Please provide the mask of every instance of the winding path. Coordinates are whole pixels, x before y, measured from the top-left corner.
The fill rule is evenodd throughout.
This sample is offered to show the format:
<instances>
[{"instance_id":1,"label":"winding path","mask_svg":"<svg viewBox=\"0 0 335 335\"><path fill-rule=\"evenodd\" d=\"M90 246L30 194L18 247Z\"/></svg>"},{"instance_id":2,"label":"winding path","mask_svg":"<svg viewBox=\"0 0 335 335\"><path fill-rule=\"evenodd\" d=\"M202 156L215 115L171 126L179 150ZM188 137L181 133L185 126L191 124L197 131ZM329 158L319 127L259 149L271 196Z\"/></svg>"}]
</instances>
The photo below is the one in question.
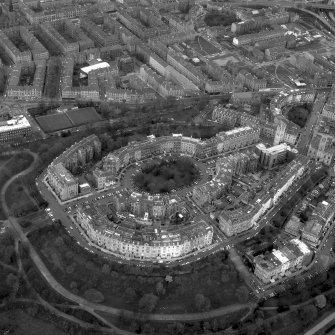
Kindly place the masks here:
<instances>
[{"instance_id":1,"label":"winding path","mask_svg":"<svg viewBox=\"0 0 335 335\"><path fill-rule=\"evenodd\" d=\"M33 161L30 165L29 167L8 179L3 186L1 190L1 202L4 212L7 217L9 217L10 211L8 206L6 202L5 196L8 188L12 182L18 178L26 175L32 172L35 168L39 158L38 154L34 153L29 150L23 150L18 152L19 153L24 153L29 154L33 157ZM15 159L15 155L11 158L11 159Z\"/></svg>"},{"instance_id":2,"label":"winding path","mask_svg":"<svg viewBox=\"0 0 335 335\"><path fill-rule=\"evenodd\" d=\"M1 200L5 213L8 218L8 222L19 239L29 247L30 255L32 259L44 278L52 288L65 298L80 305L84 309L94 315L98 312L104 312L116 316L124 316L128 318L165 322L186 321L195 321L219 317L238 311L244 308L247 308L249 313L255 306L255 304L235 304L206 312L196 313L174 314L150 314L140 313L99 304L94 303L72 293L65 288L54 278L21 228L15 217L9 216L10 212L5 199L6 192L11 183L17 178L26 175L34 170L36 163L38 159L38 155L29 151L25 151L33 156L34 160L27 169L10 178L4 185L1 191ZM116 333L121 334L128 335L132 333L118 329L109 323L110 327L115 330Z\"/></svg>"},{"instance_id":3,"label":"winding path","mask_svg":"<svg viewBox=\"0 0 335 335\"><path fill-rule=\"evenodd\" d=\"M95 303L89 301L72 293L62 286L52 275L20 227L15 218L9 216L9 221L11 225L15 230L20 239L30 247L30 256L40 271L42 275L52 288L67 299L77 303L86 309L91 312L96 311L104 312L116 316L122 315L128 318L137 319L142 319L156 321L195 321L218 317L237 311L243 308L252 308L254 305L240 304L236 304L209 311L210 312L177 314L148 314L135 312Z\"/></svg>"}]
</instances>

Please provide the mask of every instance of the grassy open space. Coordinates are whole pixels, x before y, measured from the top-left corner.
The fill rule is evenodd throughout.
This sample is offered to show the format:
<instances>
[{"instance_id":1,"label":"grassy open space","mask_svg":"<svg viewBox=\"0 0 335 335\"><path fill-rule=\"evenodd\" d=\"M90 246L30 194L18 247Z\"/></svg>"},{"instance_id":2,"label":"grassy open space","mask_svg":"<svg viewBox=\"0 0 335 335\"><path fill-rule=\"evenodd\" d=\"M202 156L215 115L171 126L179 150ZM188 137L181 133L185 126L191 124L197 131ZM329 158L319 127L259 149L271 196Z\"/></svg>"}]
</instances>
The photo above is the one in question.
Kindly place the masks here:
<instances>
[{"instance_id":1,"label":"grassy open space","mask_svg":"<svg viewBox=\"0 0 335 335\"><path fill-rule=\"evenodd\" d=\"M63 227L52 226L31 233L29 237L45 263L58 281L72 292L81 296L87 296L87 291L93 288L102 294L104 304L132 310L143 310L139 304L144 296L152 294L159 298L149 311L172 313L195 312L201 310L207 310L240 302L246 302L248 298L248 290L244 285L238 273L226 254L221 253L201 262L201 267L189 268L190 272L183 274L164 269L160 276L160 269L154 273L152 268L147 268L148 273L144 275L143 270L135 266L126 266L110 262L86 251L75 243ZM172 282L165 281L167 271L174 273ZM195 298L198 294L202 295L203 301L199 304L195 303ZM101 296L97 293L96 298L102 301Z\"/></svg>"},{"instance_id":2,"label":"grassy open space","mask_svg":"<svg viewBox=\"0 0 335 335\"><path fill-rule=\"evenodd\" d=\"M18 309L0 313L0 332L3 331L3 334L7 334L5 330L9 330L8 334L23 335L65 335L65 333L59 329L53 324L30 316L26 313Z\"/></svg>"},{"instance_id":3,"label":"grassy open space","mask_svg":"<svg viewBox=\"0 0 335 335\"><path fill-rule=\"evenodd\" d=\"M0 27L5 27L8 23L9 21L8 16L3 13L1 13L0 16Z\"/></svg>"},{"instance_id":4,"label":"grassy open space","mask_svg":"<svg viewBox=\"0 0 335 335\"><path fill-rule=\"evenodd\" d=\"M159 193L168 192L174 189L190 185L199 176L199 172L193 163L189 159L183 158L185 159L168 160L164 160L150 164L142 168L142 172L135 176L135 185L140 189L146 192L153 193Z\"/></svg>"},{"instance_id":5,"label":"grassy open space","mask_svg":"<svg viewBox=\"0 0 335 335\"><path fill-rule=\"evenodd\" d=\"M29 212L37 210L38 208L32 200L28 192L24 187L22 183L18 180L11 184L7 191L5 196L7 204L8 204L11 211L14 216L19 216L24 215Z\"/></svg>"},{"instance_id":6,"label":"grassy open space","mask_svg":"<svg viewBox=\"0 0 335 335\"><path fill-rule=\"evenodd\" d=\"M297 106L293 106L288 112L287 115L288 119L296 124L300 127L303 128L305 125L311 112L311 105L304 104L304 105Z\"/></svg>"},{"instance_id":7,"label":"grassy open space","mask_svg":"<svg viewBox=\"0 0 335 335\"><path fill-rule=\"evenodd\" d=\"M5 69L0 69L0 94L2 95L4 93L6 81L6 76L4 70Z\"/></svg>"},{"instance_id":8,"label":"grassy open space","mask_svg":"<svg viewBox=\"0 0 335 335\"><path fill-rule=\"evenodd\" d=\"M8 160L12 157L10 156L0 156L0 168L8 162Z\"/></svg>"},{"instance_id":9,"label":"grassy open space","mask_svg":"<svg viewBox=\"0 0 335 335\"><path fill-rule=\"evenodd\" d=\"M23 153L19 153L10 159L4 164L0 168L0 189L2 188L6 181L16 174L26 169L32 163L33 159L30 155ZM12 184L7 191L10 196L10 205L21 206L21 203L18 200L18 196L22 197L21 200L25 202L22 205L27 205L27 200L23 200L25 196L24 194L21 195L21 191L12 187L16 184ZM0 219L6 219L5 215L1 205L0 210ZM4 159L8 159L5 156ZM15 194L11 193L15 191ZM7 197L7 192L6 195Z\"/></svg>"},{"instance_id":10,"label":"grassy open space","mask_svg":"<svg viewBox=\"0 0 335 335\"><path fill-rule=\"evenodd\" d=\"M224 26L228 26L235 22L240 21L233 15L229 15L217 12L210 12L205 16L204 21L208 26L217 26L221 25Z\"/></svg>"},{"instance_id":11,"label":"grassy open space","mask_svg":"<svg viewBox=\"0 0 335 335\"><path fill-rule=\"evenodd\" d=\"M36 117L36 120L39 124L43 131L47 133L61 130L66 129L84 124L88 124L96 122L101 120L100 116L93 107L88 107L86 108L80 108L72 110L67 111L62 113L49 114Z\"/></svg>"},{"instance_id":12,"label":"grassy open space","mask_svg":"<svg viewBox=\"0 0 335 335\"><path fill-rule=\"evenodd\" d=\"M149 322L138 320L130 320L122 316L118 317L111 316L110 314L98 311L97 313L118 327L136 333L144 334L175 335L181 334L186 335L204 334L205 328L208 332L208 334L215 333L223 330L238 322L247 312L249 308L242 308L241 310L226 314L218 318L212 319L207 321L183 322L166 323L158 322Z\"/></svg>"}]
</instances>

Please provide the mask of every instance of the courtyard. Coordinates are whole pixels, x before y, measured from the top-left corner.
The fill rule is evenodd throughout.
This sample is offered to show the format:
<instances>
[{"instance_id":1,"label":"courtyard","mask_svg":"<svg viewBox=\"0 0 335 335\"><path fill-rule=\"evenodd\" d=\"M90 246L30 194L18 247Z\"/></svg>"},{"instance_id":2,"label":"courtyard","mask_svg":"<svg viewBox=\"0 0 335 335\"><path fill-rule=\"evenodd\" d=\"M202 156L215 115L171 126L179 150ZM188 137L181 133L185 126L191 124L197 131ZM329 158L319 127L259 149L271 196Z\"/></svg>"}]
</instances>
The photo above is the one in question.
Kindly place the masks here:
<instances>
[{"instance_id":1,"label":"courtyard","mask_svg":"<svg viewBox=\"0 0 335 335\"><path fill-rule=\"evenodd\" d=\"M199 172L196 167L192 162L192 161L186 158L181 159L177 158L169 160L164 159L160 161L145 165L140 173L134 176L134 183L139 189L152 194L159 193L167 193L178 188L190 185L199 178Z\"/></svg>"}]
</instances>

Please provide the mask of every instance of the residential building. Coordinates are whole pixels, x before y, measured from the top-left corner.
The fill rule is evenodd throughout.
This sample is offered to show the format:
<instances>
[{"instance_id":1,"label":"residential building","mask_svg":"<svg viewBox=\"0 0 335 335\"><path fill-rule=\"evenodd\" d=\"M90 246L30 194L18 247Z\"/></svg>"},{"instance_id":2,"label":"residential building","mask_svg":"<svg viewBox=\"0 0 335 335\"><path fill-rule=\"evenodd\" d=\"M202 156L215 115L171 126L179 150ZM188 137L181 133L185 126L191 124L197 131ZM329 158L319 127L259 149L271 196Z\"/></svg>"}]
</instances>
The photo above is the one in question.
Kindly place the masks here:
<instances>
[{"instance_id":1,"label":"residential building","mask_svg":"<svg viewBox=\"0 0 335 335\"><path fill-rule=\"evenodd\" d=\"M142 224L140 229L135 229L134 223L131 219L127 219L122 222L117 224L109 220L103 211L93 205L86 205L78 209L77 216L77 220L93 243L95 243L99 246L127 259L137 259L150 261L155 260L159 260L166 261L178 258L196 250L200 250L212 243L213 233L213 228L201 219L196 220L194 223L175 227L170 226L165 228L150 225Z\"/></svg>"},{"instance_id":2,"label":"residential building","mask_svg":"<svg viewBox=\"0 0 335 335\"><path fill-rule=\"evenodd\" d=\"M35 61L45 59L45 60L49 58L49 53L46 48L42 45L32 32L27 29L27 27L23 26L19 26L15 32L15 33L20 35L20 37L29 48L32 54L32 59Z\"/></svg>"},{"instance_id":3,"label":"residential building","mask_svg":"<svg viewBox=\"0 0 335 335\"><path fill-rule=\"evenodd\" d=\"M289 155L292 159L296 150L293 150L285 143L266 148L264 144L262 143L261 143L255 146L260 153L260 157L259 162L262 168L270 170L274 168L279 164L283 163L287 160Z\"/></svg>"},{"instance_id":4,"label":"residential building","mask_svg":"<svg viewBox=\"0 0 335 335\"><path fill-rule=\"evenodd\" d=\"M307 222L303 228L302 233L302 241L314 247L318 246L324 235L330 226L334 218L335 213L335 209L334 198L332 198L325 201L320 202L314 210L311 217Z\"/></svg>"},{"instance_id":5,"label":"residential building","mask_svg":"<svg viewBox=\"0 0 335 335\"><path fill-rule=\"evenodd\" d=\"M68 42L60 33L52 23L44 23L39 26L40 27L41 35L45 38L51 41L55 46L62 54L67 55L73 53L78 53L80 48L78 42L76 41Z\"/></svg>"},{"instance_id":6,"label":"residential building","mask_svg":"<svg viewBox=\"0 0 335 335\"><path fill-rule=\"evenodd\" d=\"M49 165L47 172L47 181L50 186L56 194L61 201L65 201L74 198L78 195L78 182L73 176L65 167L63 163L53 164Z\"/></svg>"},{"instance_id":7,"label":"residential building","mask_svg":"<svg viewBox=\"0 0 335 335\"><path fill-rule=\"evenodd\" d=\"M10 98L15 98L20 100L24 100L41 98L43 94L44 83L46 68L46 61L43 59L35 62L31 61L22 63L17 63L12 66L10 70L8 82L6 90L6 96ZM21 80L23 75L28 75L26 74L30 74L32 79L31 84L26 84Z\"/></svg>"},{"instance_id":8,"label":"residential building","mask_svg":"<svg viewBox=\"0 0 335 335\"><path fill-rule=\"evenodd\" d=\"M323 163L329 166L333 163L334 153L334 136L329 134L318 132L311 140L309 146L308 144L308 149L307 156L315 160Z\"/></svg>"},{"instance_id":9,"label":"residential building","mask_svg":"<svg viewBox=\"0 0 335 335\"><path fill-rule=\"evenodd\" d=\"M111 46L119 43L117 35L113 34L107 32L97 25L92 21L88 18L86 17L82 19L81 18L80 25L81 27L89 37L90 38L99 46L104 46L102 47Z\"/></svg>"},{"instance_id":10,"label":"residential building","mask_svg":"<svg viewBox=\"0 0 335 335\"><path fill-rule=\"evenodd\" d=\"M76 3L75 6L72 2L65 0L58 3L54 2L50 4L46 3L41 3L45 6L42 11L35 10L25 2L21 1L18 2L19 10L22 14L27 20L31 24L40 24L46 22L50 22L59 20L64 19L69 19L86 16L90 13L97 12L98 10L98 4L93 4L89 2Z\"/></svg>"},{"instance_id":11,"label":"residential building","mask_svg":"<svg viewBox=\"0 0 335 335\"><path fill-rule=\"evenodd\" d=\"M31 126L29 122L25 116L22 115L12 116L12 119L5 121L0 121L0 143L16 143L21 142L27 140L30 136L32 131Z\"/></svg>"},{"instance_id":12,"label":"residential building","mask_svg":"<svg viewBox=\"0 0 335 335\"><path fill-rule=\"evenodd\" d=\"M61 94L62 98L73 99L78 98L95 101L100 99L99 90L98 80L97 75L95 71L91 71L88 75L87 85L77 86L73 86L73 74L75 63L74 57L69 56L64 58L62 64L61 87Z\"/></svg>"},{"instance_id":13,"label":"residential building","mask_svg":"<svg viewBox=\"0 0 335 335\"><path fill-rule=\"evenodd\" d=\"M101 143L99 139L96 135L91 135L74 144L66 150L51 163L55 165L62 162L65 168L71 172L73 172L77 167L82 166L94 159L100 158L101 152Z\"/></svg>"},{"instance_id":14,"label":"residential building","mask_svg":"<svg viewBox=\"0 0 335 335\"><path fill-rule=\"evenodd\" d=\"M300 218L295 215L293 215L286 224L284 230L289 234L295 237L300 237L302 228L303 228L303 224L300 219Z\"/></svg>"},{"instance_id":15,"label":"residential building","mask_svg":"<svg viewBox=\"0 0 335 335\"><path fill-rule=\"evenodd\" d=\"M20 51L19 50L10 39L6 33L4 30L0 31L0 46L5 52L11 60L14 63L27 61L31 61L32 59L32 54L30 50Z\"/></svg>"},{"instance_id":16,"label":"residential building","mask_svg":"<svg viewBox=\"0 0 335 335\"><path fill-rule=\"evenodd\" d=\"M272 206L277 204L282 196L287 192L295 181L300 179L308 170L308 159L304 156L297 156L295 160L291 161L271 182L266 189L264 189L260 195L251 202L244 208L241 207L232 211L222 211L219 217L219 222L221 230L228 236L234 235L253 227L259 220Z\"/></svg>"},{"instance_id":17,"label":"residential building","mask_svg":"<svg viewBox=\"0 0 335 335\"><path fill-rule=\"evenodd\" d=\"M291 276L297 271L302 269L311 263L313 256L313 251L303 242L297 239L293 239L283 244L280 248L272 250L272 252L268 254L263 254L255 257L254 261L255 263L255 267L254 274L265 284L273 283L278 280L286 276Z\"/></svg>"},{"instance_id":18,"label":"residential building","mask_svg":"<svg viewBox=\"0 0 335 335\"><path fill-rule=\"evenodd\" d=\"M242 46L248 44L254 44L257 42L268 40L273 40L278 38L282 38L286 33L287 32L283 29L279 28L274 30L264 31L257 33L248 34L235 37L234 36L233 43L236 46Z\"/></svg>"}]
</instances>

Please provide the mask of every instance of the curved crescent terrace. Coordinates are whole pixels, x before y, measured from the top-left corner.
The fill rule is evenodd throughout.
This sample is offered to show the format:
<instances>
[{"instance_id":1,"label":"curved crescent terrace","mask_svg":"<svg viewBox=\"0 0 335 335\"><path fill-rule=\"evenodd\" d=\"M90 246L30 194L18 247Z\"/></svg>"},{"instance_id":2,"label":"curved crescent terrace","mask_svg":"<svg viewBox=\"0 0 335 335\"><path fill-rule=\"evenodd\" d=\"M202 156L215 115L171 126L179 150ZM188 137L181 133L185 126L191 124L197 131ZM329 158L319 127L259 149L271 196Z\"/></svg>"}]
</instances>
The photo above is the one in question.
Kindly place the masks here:
<instances>
[{"instance_id":1,"label":"curved crescent terrace","mask_svg":"<svg viewBox=\"0 0 335 335\"><path fill-rule=\"evenodd\" d=\"M281 152L281 157L289 155L295 158L250 202L243 201L237 207L219 212L216 219L222 232L227 236L232 236L252 228L271 207L278 202L281 196L306 170L307 158L299 156L285 144L267 149L263 144L259 144L259 128L242 127L219 133L214 137L204 141L183 136L179 134L161 137L150 136L143 142L132 142L116 151L109 153L101 159L101 145L98 137L93 135L72 146L50 164L47 170L45 183L61 205L76 203L76 210L71 217L85 232L88 239L100 249L126 259L157 261L162 262L180 258L188 254L211 246L215 242L215 232L218 228L213 223L210 207L227 193L236 179L247 173L255 173L261 168L267 169L266 155ZM166 164L181 162L194 169L194 178L190 178L185 185L179 184L168 190L154 188L163 192L151 193L136 189L136 180L141 172L141 168L154 164ZM83 176L78 176L78 170L84 170L84 176L91 175L83 184ZM214 164L211 168L211 173L205 162L211 159ZM93 194L97 195L91 202L82 200ZM97 196L104 191L109 192L106 196ZM175 185L172 174L171 184Z\"/></svg>"}]
</instances>

